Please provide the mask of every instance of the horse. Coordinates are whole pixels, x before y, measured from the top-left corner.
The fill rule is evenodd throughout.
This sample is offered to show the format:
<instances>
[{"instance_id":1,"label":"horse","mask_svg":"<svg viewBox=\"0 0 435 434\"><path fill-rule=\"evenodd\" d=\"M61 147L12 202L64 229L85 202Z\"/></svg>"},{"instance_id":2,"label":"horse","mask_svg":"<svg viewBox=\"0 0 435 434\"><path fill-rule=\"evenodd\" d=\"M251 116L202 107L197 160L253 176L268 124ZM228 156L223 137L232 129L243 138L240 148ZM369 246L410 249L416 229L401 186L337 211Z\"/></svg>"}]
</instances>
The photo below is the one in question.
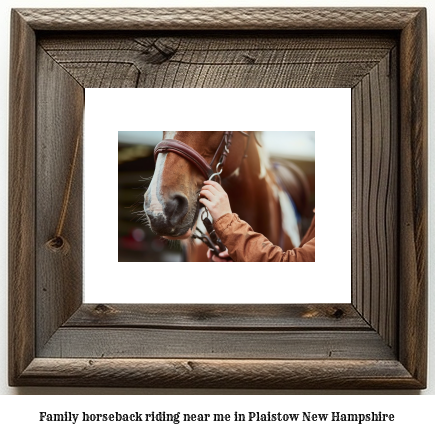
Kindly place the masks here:
<instances>
[{"instance_id":1,"label":"horse","mask_svg":"<svg viewBox=\"0 0 435 434\"><path fill-rule=\"evenodd\" d=\"M187 261L206 261L206 246L191 240L196 230L201 228L199 193L205 179L213 178L221 183L228 195L232 211L248 223L255 231L263 234L274 244L288 250L298 246L302 236L297 220L297 215L304 212L308 201L308 183L301 172L282 162L272 164L254 132L190 131L164 131L162 141L155 147L155 173L144 196L144 211L150 227L154 233L169 240L181 240L184 245ZM288 188L293 190L290 197ZM300 210L295 206L298 201Z\"/></svg>"}]
</instances>

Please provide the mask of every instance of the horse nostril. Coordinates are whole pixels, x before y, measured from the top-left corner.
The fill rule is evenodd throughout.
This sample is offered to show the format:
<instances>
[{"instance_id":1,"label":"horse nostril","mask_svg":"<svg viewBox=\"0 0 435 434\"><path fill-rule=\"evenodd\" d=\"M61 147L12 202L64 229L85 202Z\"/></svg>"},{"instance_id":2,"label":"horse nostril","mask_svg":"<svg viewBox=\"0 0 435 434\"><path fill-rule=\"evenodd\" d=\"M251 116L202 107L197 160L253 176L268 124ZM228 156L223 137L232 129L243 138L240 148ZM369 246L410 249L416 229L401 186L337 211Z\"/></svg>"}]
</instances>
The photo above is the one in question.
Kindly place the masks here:
<instances>
[{"instance_id":1,"label":"horse nostril","mask_svg":"<svg viewBox=\"0 0 435 434\"><path fill-rule=\"evenodd\" d=\"M180 224L186 215L188 211L188 199L184 194L180 193L176 193L171 195L169 199L166 202L164 209L168 222L173 226Z\"/></svg>"}]
</instances>

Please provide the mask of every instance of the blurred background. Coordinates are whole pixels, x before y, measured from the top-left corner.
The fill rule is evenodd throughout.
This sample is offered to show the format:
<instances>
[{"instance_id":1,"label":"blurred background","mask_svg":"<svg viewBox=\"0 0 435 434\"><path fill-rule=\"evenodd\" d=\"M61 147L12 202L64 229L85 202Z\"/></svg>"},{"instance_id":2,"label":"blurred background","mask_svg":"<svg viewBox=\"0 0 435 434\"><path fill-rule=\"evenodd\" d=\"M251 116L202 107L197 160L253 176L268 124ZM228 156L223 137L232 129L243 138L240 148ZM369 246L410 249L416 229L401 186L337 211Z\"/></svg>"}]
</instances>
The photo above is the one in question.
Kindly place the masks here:
<instances>
[{"instance_id":1,"label":"blurred background","mask_svg":"<svg viewBox=\"0 0 435 434\"><path fill-rule=\"evenodd\" d=\"M143 196L149 184L154 171L154 163L153 152L154 148L162 139L163 131L118 131L118 262L174 262L183 260L182 250L179 242L170 242L154 235L148 227L143 222ZM263 131L255 132L259 141L267 150L271 159L284 159L298 166L305 174L308 180L310 191L309 208L313 210L315 202L315 132L296 131L290 132ZM312 215L302 216L302 226L305 231L311 220Z\"/></svg>"}]
</instances>

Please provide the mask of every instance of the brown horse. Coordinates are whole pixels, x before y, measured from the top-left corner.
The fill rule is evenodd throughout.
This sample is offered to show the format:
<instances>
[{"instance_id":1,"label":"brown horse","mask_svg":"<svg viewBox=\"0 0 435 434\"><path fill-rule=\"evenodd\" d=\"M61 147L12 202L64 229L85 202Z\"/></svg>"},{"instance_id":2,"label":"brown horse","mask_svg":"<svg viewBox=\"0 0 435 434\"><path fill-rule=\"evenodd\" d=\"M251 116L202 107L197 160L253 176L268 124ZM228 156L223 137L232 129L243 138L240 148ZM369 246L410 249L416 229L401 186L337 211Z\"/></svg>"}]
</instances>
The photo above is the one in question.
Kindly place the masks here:
<instances>
[{"instance_id":1,"label":"brown horse","mask_svg":"<svg viewBox=\"0 0 435 434\"><path fill-rule=\"evenodd\" d=\"M231 133L230 141L231 145L221 175L222 185L229 197L232 210L251 225L254 230L263 234L275 245L279 245L286 250L296 247L299 243L301 235L297 227L294 204L284 191L282 181L285 177L278 178L264 150L258 143L255 133L211 131L165 131L156 158L155 172L144 198L144 208L150 227L156 234L171 240L188 240L185 244L187 248L187 261L206 261L205 248L191 240L199 220L199 194L204 180L216 171L216 164L219 158L225 151L222 145L226 133ZM204 159L211 172L207 172L195 159ZM307 195L305 187L298 194ZM286 170L284 166L280 165L280 171Z\"/></svg>"}]
</instances>

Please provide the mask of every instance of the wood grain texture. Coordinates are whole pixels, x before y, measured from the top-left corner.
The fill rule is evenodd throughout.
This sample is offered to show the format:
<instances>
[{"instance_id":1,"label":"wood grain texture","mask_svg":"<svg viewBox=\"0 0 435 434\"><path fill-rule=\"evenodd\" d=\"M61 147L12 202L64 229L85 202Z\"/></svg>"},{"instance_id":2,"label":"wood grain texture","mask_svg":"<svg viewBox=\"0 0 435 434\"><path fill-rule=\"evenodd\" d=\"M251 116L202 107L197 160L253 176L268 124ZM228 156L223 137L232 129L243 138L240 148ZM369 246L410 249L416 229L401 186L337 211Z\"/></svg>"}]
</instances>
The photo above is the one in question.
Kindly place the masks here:
<instances>
[{"instance_id":1,"label":"wood grain texture","mask_svg":"<svg viewBox=\"0 0 435 434\"><path fill-rule=\"evenodd\" d=\"M401 148L402 163L400 181L400 201L401 205L400 228L400 251L399 255L400 269L400 337L399 358L417 378L426 381L427 331L427 223L428 216L427 201L427 147L428 143L427 128L427 48L426 10L422 10L417 18L409 23L401 35L401 50L400 61L402 65L400 77L401 96L400 101L401 116L400 120Z\"/></svg>"},{"instance_id":2,"label":"wood grain texture","mask_svg":"<svg viewBox=\"0 0 435 434\"><path fill-rule=\"evenodd\" d=\"M373 330L354 331L336 330L332 333L328 330L296 330L284 331L276 330L246 331L235 328L228 330L209 330L142 328L120 328L112 327L109 332L104 328L100 328L99 327L61 328L55 332L37 356L55 358L64 357L115 358L119 357L134 358L193 358L234 359L264 359L270 360L277 359L300 360L314 359L327 360L331 358L337 359L378 360L395 360L394 354L379 335Z\"/></svg>"},{"instance_id":3,"label":"wood grain texture","mask_svg":"<svg viewBox=\"0 0 435 434\"><path fill-rule=\"evenodd\" d=\"M265 330L269 331L276 330L280 331L299 330L370 330L371 328L355 309L352 305L323 305L319 304L301 305L245 305L157 304L84 304L65 322L64 327L88 327L93 325L100 327L137 327L146 328L198 330Z\"/></svg>"},{"instance_id":4,"label":"wood grain texture","mask_svg":"<svg viewBox=\"0 0 435 434\"><path fill-rule=\"evenodd\" d=\"M54 251L47 248L46 243L55 236L72 165L73 156L77 139L82 140L82 122L84 106L84 91L70 75L50 58L44 50L37 48L37 135L36 142L38 151L36 161L36 259L37 267L36 276L37 354L49 338L72 314L80 306L82 299L82 222L83 206L82 202L83 176L81 156L79 152L79 160L74 170L71 192L67 202L65 226L62 231L62 235L69 246L68 251L64 250ZM44 314L51 311L50 315Z\"/></svg>"},{"instance_id":5,"label":"wood grain texture","mask_svg":"<svg viewBox=\"0 0 435 434\"><path fill-rule=\"evenodd\" d=\"M14 385L65 385L136 387L330 388L424 388L426 383L427 293L426 261L427 233L427 119L426 22L425 9L314 9L150 10L21 10L13 13L11 104L11 233L19 242L11 242L10 331L10 383ZM73 147L72 138L80 131L83 106L83 87L352 87L352 138L352 306L321 305L299 306L250 306L81 305L80 240L81 222L73 212L64 229L72 244L70 255L52 257L41 246L54 228L59 207ZM78 183L72 195L72 210L80 210L81 189Z\"/></svg>"},{"instance_id":6,"label":"wood grain texture","mask_svg":"<svg viewBox=\"0 0 435 434\"><path fill-rule=\"evenodd\" d=\"M9 142L10 146L9 163L9 280L9 375L10 381L20 374L35 356L34 334L35 330L35 295L34 290L35 268L35 211L34 207L35 187L35 171L34 167L35 153L35 83L33 79L35 75L35 35L26 23L16 13L12 13L11 26L10 100Z\"/></svg>"},{"instance_id":7,"label":"wood grain texture","mask_svg":"<svg viewBox=\"0 0 435 434\"><path fill-rule=\"evenodd\" d=\"M125 9L45 9L19 9L18 11L35 30L87 30L143 30L164 29L168 31L173 30L224 30L233 29L266 30L337 29L341 30L352 29L381 29L396 30L405 28L410 20L414 19L422 9L418 8L242 8L206 8L188 9L184 8L170 9L137 9L133 8Z\"/></svg>"},{"instance_id":8,"label":"wood grain texture","mask_svg":"<svg viewBox=\"0 0 435 434\"><path fill-rule=\"evenodd\" d=\"M352 209L352 253L354 274L353 283L353 298L355 307L374 329L378 331L392 348L397 348L397 311L394 306L397 301L397 277L399 270L397 251L398 225L396 217L399 211L398 194L399 155L397 145L398 110L391 102L397 101L398 86L397 74L391 66L396 65L397 51L395 47L352 89L352 116L354 120L352 126L352 169Z\"/></svg>"},{"instance_id":9,"label":"wood grain texture","mask_svg":"<svg viewBox=\"0 0 435 434\"><path fill-rule=\"evenodd\" d=\"M172 387L195 388L204 387L208 388L269 389L353 389L358 388L381 389L385 388L400 389L411 389L422 387L406 370L398 361L360 360L321 360L287 361L273 360L266 363L262 360L229 360L177 359L46 359L36 358L29 366L18 381L27 385L42 385L120 387L154 387L165 388Z\"/></svg>"},{"instance_id":10,"label":"wood grain texture","mask_svg":"<svg viewBox=\"0 0 435 434\"><path fill-rule=\"evenodd\" d=\"M151 34L145 38L142 34L133 34L128 37L84 35L78 38L71 34L56 38L42 37L40 43L50 56L75 78L83 87L142 87L225 88L326 87L354 87L382 60L397 43L396 38L380 34L374 34L362 37L356 33L337 34L325 33L291 34L269 33L260 38L253 33L229 32L221 33L209 33L199 38L193 34L180 36L163 34Z\"/></svg>"}]
</instances>

